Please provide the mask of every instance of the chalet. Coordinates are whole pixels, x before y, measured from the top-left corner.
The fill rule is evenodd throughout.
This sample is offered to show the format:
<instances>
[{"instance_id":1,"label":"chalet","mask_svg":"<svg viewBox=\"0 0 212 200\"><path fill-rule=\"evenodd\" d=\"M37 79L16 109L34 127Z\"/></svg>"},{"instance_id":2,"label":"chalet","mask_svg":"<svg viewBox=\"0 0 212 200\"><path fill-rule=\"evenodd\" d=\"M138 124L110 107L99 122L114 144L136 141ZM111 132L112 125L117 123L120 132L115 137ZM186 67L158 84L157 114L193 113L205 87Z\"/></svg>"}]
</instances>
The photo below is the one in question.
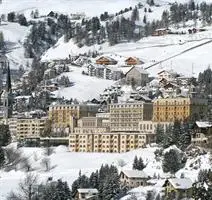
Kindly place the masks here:
<instances>
[{"instance_id":1,"label":"chalet","mask_svg":"<svg viewBox=\"0 0 212 200\"><path fill-rule=\"evenodd\" d=\"M98 198L98 190L93 188L85 188L83 189L78 189L76 194L74 198L76 200L97 200Z\"/></svg>"},{"instance_id":2,"label":"chalet","mask_svg":"<svg viewBox=\"0 0 212 200\"><path fill-rule=\"evenodd\" d=\"M167 35L168 34L170 30L166 28L162 29L156 29L152 34L152 36L160 36Z\"/></svg>"},{"instance_id":3,"label":"chalet","mask_svg":"<svg viewBox=\"0 0 212 200\"><path fill-rule=\"evenodd\" d=\"M42 90L45 90L43 91L47 90L51 92L53 92L59 89L58 84L57 83L53 83L49 85L43 85L41 86Z\"/></svg>"},{"instance_id":4,"label":"chalet","mask_svg":"<svg viewBox=\"0 0 212 200\"><path fill-rule=\"evenodd\" d=\"M129 188L133 188L141 186L146 186L147 184L147 180L148 182L149 178L143 171L137 170L122 170L120 174L120 180L122 184L128 186Z\"/></svg>"},{"instance_id":5,"label":"chalet","mask_svg":"<svg viewBox=\"0 0 212 200\"><path fill-rule=\"evenodd\" d=\"M159 80L164 79L169 80L167 81L171 80L177 76L177 72L176 74L173 70L163 70L159 72L158 75Z\"/></svg>"},{"instance_id":6,"label":"chalet","mask_svg":"<svg viewBox=\"0 0 212 200\"><path fill-rule=\"evenodd\" d=\"M103 65L116 65L117 63L118 62L114 59L107 56L103 56L101 57L96 60L96 64Z\"/></svg>"},{"instance_id":7,"label":"chalet","mask_svg":"<svg viewBox=\"0 0 212 200\"><path fill-rule=\"evenodd\" d=\"M204 121L205 122L201 121L196 121L194 128L194 131L192 135L191 142L192 144L196 145L203 146L203 147L207 145L209 138L210 137L212 136L212 124L208 122Z\"/></svg>"},{"instance_id":8,"label":"chalet","mask_svg":"<svg viewBox=\"0 0 212 200\"><path fill-rule=\"evenodd\" d=\"M125 62L126 65L140 65L145 63L139 59L135 57L130 57L126 59Z\"/></svg>"},{"instance_id":9,"label":"chalet","mask_svg":"<svg viewBox=\"0 0 212 200\"><path fill-rule=\"evenodd\" d=\"M129 83L135 82L132 84L138 85L145 86L147 82L148 83L149 81L148 74L147 70L146 72L142 67L138 67L136 66L132 68L127 72L126 77L126 81Z\"/></svg>"},{"instance_id":10,"label":"chalet","mask_svg":"<svg viewBox=\"0 0 212 200\"><path fill-rule=\"evenodd\" d=\"M171 178L166 180L163 186L165 189L165 195L167 199L175 199L177 200L185 198L186 199L192 197L192 181L190 179L186 178Z\"/></svg>"},{"instance_id":11,"label":"chalet","mask_svg":"<svg viewBox=\"0 0 212 200\"><path fill-rule=\"evenodd\" d=\"M180 87L176 84L171 82L170 82L164 85L165 90L166 89L171 89L169 88L173 89L176 89Z\"/></svg>"}]
</instances>

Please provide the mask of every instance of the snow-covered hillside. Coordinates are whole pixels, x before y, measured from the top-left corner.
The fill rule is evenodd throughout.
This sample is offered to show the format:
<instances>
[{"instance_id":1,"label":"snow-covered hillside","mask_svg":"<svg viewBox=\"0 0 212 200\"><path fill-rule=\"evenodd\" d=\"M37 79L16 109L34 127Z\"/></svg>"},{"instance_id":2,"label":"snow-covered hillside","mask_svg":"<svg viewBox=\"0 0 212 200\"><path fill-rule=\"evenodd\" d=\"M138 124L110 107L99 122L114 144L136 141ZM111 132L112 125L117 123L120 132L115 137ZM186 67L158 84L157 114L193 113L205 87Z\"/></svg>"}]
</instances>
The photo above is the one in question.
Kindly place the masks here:
<instances>
[{"instance_id":1,"label":"snow-covered hillside","mask_svg":"<svg viewBox=\"0 0 212 200\"><path fill-rule=\"evenodd\" d=\"M119 160L124 160L127 164L122 168L119 167L119 170L124 169L131 169L133 161L135 155L143 157L142 158L147 165L147 167L143 170L150 176L158 175L162 178L165 178L167 176L162 172L161 162L156 162L154 152L156 149L156 147L150 147L142 149L135 150L127 153L118 154L104 153L82 153L68 152L67 147L60 146L55 148L55 152L50 157L50 162L53 169L48 172L44 172L41 165L41 161L44 157L44 150L41 148L21 148L21 150L29 159L33 169L36 174L38 174L40 181L45 181L49 177L54 177L55 180L62 178L63 180L68 182L70 186L74 180L78 177L79 171L80 169L83 175L84 174L89 176L91 172L96 171L94 170L99 169L102 164L112 164L118 166ZM25 173L21 171L12 171L8 172L0 171L0 199L4 200L8 192L16 189L20 180L24 178ZM197 158L188 159L186 166L177 173L177 177L180 177L181 173L184 173L185 177L189 177L194 181L196 180L199 169L206 169L210 168L209 161L209 155L207 154L205 155L195 157ZM198 163L198 169L193 169L190 164L196 164L194 163ZM147 188L138 188L137 191L141 194ZM159 184L160 181L157 180Z\"/></svg>"},{"instance_id":2,"label":"snow-covered hillside","mask_svg":"<svg viewBox=\"0 0 212 200\"><path fill-rule=\"evenodd\" d=\"M63 73L59 76L67 76L72 83L73 81L73 86L61 89L59 91L55 91L55 96L59 97L63 97L66 99L73 99L77 98L80 101L92 100L94 98L98 98L99 94L103 92L105 88L109 87L115 83L114 81L104 79L100 79L95 77L91 77L86 75L82 75L83 68L77 67L70 67L70 72Z\"/></svg>"},{"instance_id":3,"label":"snow-covered hillside","mask_svg":"<svg viewBox=\"0 0 212 200\"><path fill-rule=\"evenodd\" d=\"M98 15L107 11L110 13L114 13L119 11L127 7L133 6L139 2L136 0L115 0L117 1L109 0L55 0L19 0L15 1L11 0L2 0L3 3L0 6L0 13L7 13L13 11L20 12L18 13L23 13L27 16L29 17L32 10L38 9L40 14L41 15L45 15L52 11L69 14L72 13L84 13L89 16L93 16Z\"/></svg>"},{"instance_id":4,"label":"snow-covered hillside","mask_svg":"<svg viewBox=\"0 0 212 200\"><path fill-rule=\"evenodd\" d=\"M24 57L24 53L23 42L28 32L29 28L24 26L20 26L18 23L2 22L0 26L0 32L3 32L4 36L4 40L5 40L8 51L7 55L9 59L11 68L13 68L18 69L20 65L26 66L26 65L29 60L25 58Z\"/></svg>"},{"instance_id":5,"label":"snow-covered hillside","mask_svg":"<svg viewBox=\"0 0 212 200\"><path fill-rule=\"evenodd\" d=\"M194 34L176 35L168 35L156 37L153 36L141 39L141 40L135 43L134 42L128 43L124 43L112 46L107 43L100 45L96 45L89 47L83 46L85 47L80 48L75 45L71 39L68 43L64 43L62 38L55 46L51 48L43 55L42 60L50 60L56 58L66 58L70 53L70 55L88 52L89 51L96 50L104 54L106 53L115 54L128 57L130 56L134 56L138 57L145 62L144 68L152 65L156 65L148 69L150 75L155 76L157 72L163 69L173 69L185 75L192 75L198 76L199 72L204 71L208 66L212 64L210 53L212 50L212 29L209 27L207 27L207 31ZM188 29L185 28L184 31Z\"/></svg>"}]
</instances>

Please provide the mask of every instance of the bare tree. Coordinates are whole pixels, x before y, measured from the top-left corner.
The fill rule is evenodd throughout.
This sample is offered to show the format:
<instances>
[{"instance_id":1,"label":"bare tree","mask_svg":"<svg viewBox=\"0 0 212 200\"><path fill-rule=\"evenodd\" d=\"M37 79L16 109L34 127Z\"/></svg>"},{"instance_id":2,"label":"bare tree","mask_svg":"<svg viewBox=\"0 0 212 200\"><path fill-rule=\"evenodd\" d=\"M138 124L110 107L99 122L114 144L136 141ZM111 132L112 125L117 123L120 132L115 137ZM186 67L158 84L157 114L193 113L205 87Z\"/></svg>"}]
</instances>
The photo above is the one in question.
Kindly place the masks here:
<instances>
[{"instance_id":1,"label":"bare tree","mask_svg":"<svg viewBox=\"0 0 212 200\"><path fill-rule=\"evenodd\" d=\"M45 148L44 151L44 155L49 156L54 153L54 148L49 146Z\"/></svg>"},{"instance_id":2,"label":"bare tree","mask_svg":"<svg viewBox=\"0 0 212 200\"><path fill-rule=\"evenodd\" d=\"M119 159L118 162L117 160L118 166L123 167L127 164L123 159Z\"/></svg>"},{"instance_id":3,"label":"bare tree","mask_svg":"<svg viewBox=\"0 0 212 200\"><path fill-rule=\"evenodd\" d=\"M9 171L10 170L17 169L17 165L23 161L23 159L24 159L20 150L12 148L5 148L5 156L6 158L5 169Z\"/></svg>"},{"instance_id":4,"label":"bare tree","mask_svg":"<svg viewBox=\"0 0 212 200\"><path fill-rule=\"evenodd\" d=\"M50 171L51 167L51 162L49 158L46 157L42 159L41 164L45 170L46 171Z\"/></svg>"},{"instance_id":5,"label":"bare tree","mask_svg":"<svg viewBox=\"0 0 212 200\"><path fill-rule=\"evenodd\" d=\"M19 192L17 193L12 192L8 195L7 200L32 200L35 195L36 195L36 191L35 189L38 184L38 177L35 175L31 173L28 173L25 178L24 180L19 183Z\"/></svg>"}]
</instances>

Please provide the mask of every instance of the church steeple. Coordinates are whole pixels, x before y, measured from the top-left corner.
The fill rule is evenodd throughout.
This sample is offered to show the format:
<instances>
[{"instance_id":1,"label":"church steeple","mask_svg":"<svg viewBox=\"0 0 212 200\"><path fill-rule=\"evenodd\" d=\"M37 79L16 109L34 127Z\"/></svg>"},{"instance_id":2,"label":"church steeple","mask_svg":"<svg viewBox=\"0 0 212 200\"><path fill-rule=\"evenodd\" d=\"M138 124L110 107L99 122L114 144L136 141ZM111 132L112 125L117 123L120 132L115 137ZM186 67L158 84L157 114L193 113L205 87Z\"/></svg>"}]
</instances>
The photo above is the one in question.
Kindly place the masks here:
<instances>
[{"instance_id":1,"label":"church steeple","mask_svg":"<svg viewBox=\"0 0 212 200\"><path fill-rule=\"evenodd\" d=\"M6 88L5 88L8 93L11 92L12 87L11 86L11 79L10 70L9 61L7 64L7 69L6 82Z\"/></svg>"}]
</instances>

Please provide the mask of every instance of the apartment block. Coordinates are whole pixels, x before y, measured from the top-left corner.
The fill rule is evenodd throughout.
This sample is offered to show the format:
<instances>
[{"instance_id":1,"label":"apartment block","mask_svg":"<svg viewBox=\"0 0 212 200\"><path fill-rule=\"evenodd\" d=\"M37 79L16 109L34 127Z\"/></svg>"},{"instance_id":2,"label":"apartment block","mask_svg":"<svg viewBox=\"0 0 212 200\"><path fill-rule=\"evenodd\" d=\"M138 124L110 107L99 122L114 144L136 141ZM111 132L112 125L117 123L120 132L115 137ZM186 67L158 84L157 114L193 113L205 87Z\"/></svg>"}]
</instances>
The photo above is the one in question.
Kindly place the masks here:
<instances>
[{"instance_id":1,"label":"apartment block","mask_svg":"<svg viewBox=\"0 0 212 200\"><path fill-rule=\"evenodd\" d=\"M61 130L65 129L70 126L70 120L72 120L72 118L76 119L80 119L81 117L94 116L95 116L98 111L99 106L98 105L90 104L81 104L71 105L73 104L67 105L57 105L50 106L49 111L49 118L52 122L53 127L52 128L56 130Z\"/></svg>"},{"instance_id":2,"label":"apartment block","mask_svg":"<svg viewBox=\"0 0 212 200\"><path fill-rule=\"evenodd\" d=\"M28 118L24 118L26 119L17 119L16 128L17 128L16 132L16 136L18 140L21 140L26 138L35 137L40 137L40 135L44 129L46 122L47 119L46 118L36 119Z\"/></svg>"},{"instance_id":3,"label":"apartment block","mask_svg":"<svg viewBox=\"0 0 212 200\"><path fill-rule=\"evenodd\" d=\"M174 124L172 123L174 122L162 122L146 121L140 121L139 124L139 132L142 133L155 133L157 126L159 125L164 129L162 130L166 130L169 126L170 125Z\"/></svg>"},{"instance_id":4,"label":"apartment block","mask_svg":"<svg viewBox=\"0 0 212 200\"><path fill-rule=\"evenodd\" d=\"M153 121L158 122L173 122L176 120L194 120L192 121L198 120L204 118L205 114L207 114L208 104L207 100L206 99L192 98L162 98L154 101L153 106Z\"/></svg>"},{"instance_id":5,"label":"apartment block","mask_svg":"<svg viewBox=\"0 0 212 200\"><path fill-rule=\"evenodd\" d=\"M128 132L132 132L139 131L139 129L138 125L139 121L147 120L151 120L152 119L153 109L153 104L151 103L138 102L136 103L116 104L111 104L110 107L110 128L111 132L121 132L119 131Z\"/></svg>"},{"instance_id":6,"label":"apartment block","mask_svg":"<svg viewBox=\"0 0 212 200\"><path fill-rule=\"evenodd\" d=\"M79 152L111 152L109 153L127 152L135 149L144 147L146 144L146 138L145 134L141 134L136 132L132 133L117 132L115 133L87 133L83 134L75 133L71 133L69 136L69 147L70 151Z\"/></svg>"}]
</instances>

